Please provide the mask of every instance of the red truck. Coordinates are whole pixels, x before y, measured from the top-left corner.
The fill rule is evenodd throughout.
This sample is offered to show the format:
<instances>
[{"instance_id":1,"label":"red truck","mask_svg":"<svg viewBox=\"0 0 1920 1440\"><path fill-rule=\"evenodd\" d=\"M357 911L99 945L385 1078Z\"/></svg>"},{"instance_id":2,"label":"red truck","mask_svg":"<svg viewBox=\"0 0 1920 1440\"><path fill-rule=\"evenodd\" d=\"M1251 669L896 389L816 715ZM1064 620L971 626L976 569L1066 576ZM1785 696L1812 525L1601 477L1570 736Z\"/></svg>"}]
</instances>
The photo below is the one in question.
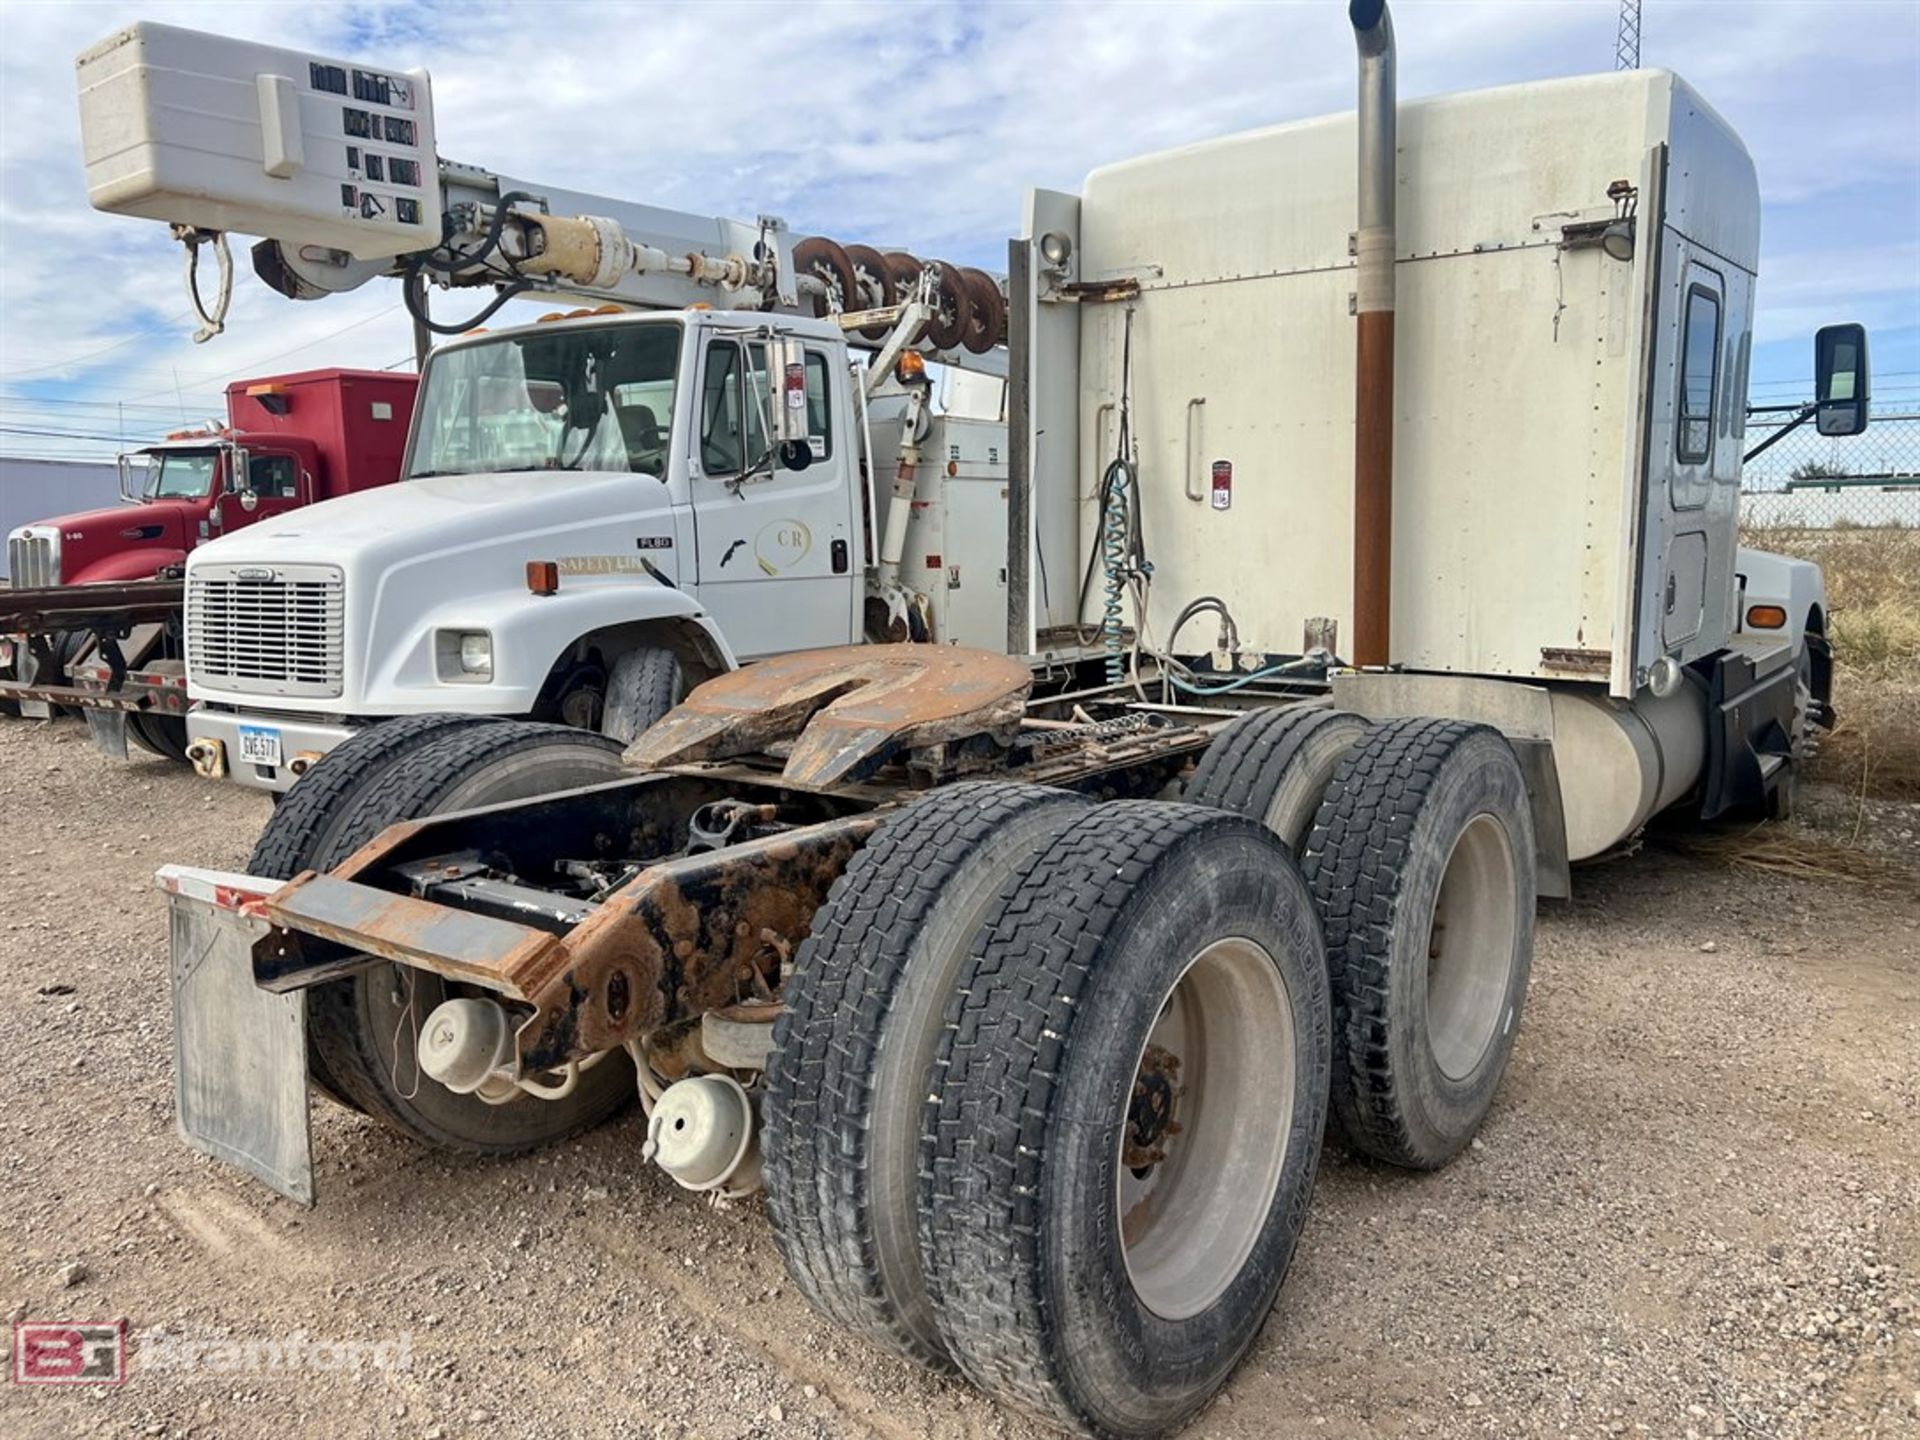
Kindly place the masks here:
<instances>
[{"instance_id":1,"label":"red truck","mask_svg":"<svg viewBox=\"0 0 1920 1440\"><path fill-rule=\"evenodd\" d=\"M8 536L9 591L0 591L0 708L45 716L56 705L80 709L100 747L124 758L128 740L167 758L184 759L186 694L181 628L183 611L182 568L188 551L206 540L310 504L396 480L413 411L417 380L413 374L326 369L235 382L226 388L228 424L220 429L180 432L120 459L123 505L52 518L17 528Z\"/></svg>"}]
</instances>

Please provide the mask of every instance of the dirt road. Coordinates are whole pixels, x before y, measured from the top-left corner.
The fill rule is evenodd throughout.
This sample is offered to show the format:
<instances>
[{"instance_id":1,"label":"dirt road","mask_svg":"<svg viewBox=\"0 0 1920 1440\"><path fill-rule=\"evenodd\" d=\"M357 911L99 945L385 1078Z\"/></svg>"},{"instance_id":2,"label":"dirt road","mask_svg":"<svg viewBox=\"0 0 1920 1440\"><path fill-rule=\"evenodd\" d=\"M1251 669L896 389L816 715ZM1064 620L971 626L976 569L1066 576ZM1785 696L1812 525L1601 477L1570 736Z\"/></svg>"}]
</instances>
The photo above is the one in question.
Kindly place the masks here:
<instances>
[{"instance_id":1,"label":"dirt road","mask_svg":"<svg viewBox=\"0 0 1920 1440\"><path fill-rule=\"evenodd\" d=\"M327 1103L314 1111L321 1204L308 1213L186 1149L172 1134L164 910L149 877L166 860L237 868L269 810L266 799L151 760L120 768L91 753L76 723L0 725L0 1302L16 1320L111 1320L176 1341L387 1341L406 1367L346 1369L341 1350L311 1351L298 1371L157 1367L167 1342L149 1337L124 1387L4 1391L0 1432L10 1436L463 1437L1024 1437L1040 1433L958 1383L929 1376L841 1336L813 1317L783 1273L756 1201L717 1212L641 1163L637 1112L565 1150L503 1164L453 1163L418 1151ZM1232 1386L1189 1433L1202 1438L1594 1435L1909 1436L1920 1434L1920 880L1897 874L1864 884L1782 881L1649 851L1577 876L1578 900L1543 910L1530 1004L1513 1067L1480 1142L1446 1173L1416 1178L1328 1153L1298 1258L1270 1324ZM1912 807L1883 818L1893 851L1917 849Z\"/></svg>"}]
</instances>

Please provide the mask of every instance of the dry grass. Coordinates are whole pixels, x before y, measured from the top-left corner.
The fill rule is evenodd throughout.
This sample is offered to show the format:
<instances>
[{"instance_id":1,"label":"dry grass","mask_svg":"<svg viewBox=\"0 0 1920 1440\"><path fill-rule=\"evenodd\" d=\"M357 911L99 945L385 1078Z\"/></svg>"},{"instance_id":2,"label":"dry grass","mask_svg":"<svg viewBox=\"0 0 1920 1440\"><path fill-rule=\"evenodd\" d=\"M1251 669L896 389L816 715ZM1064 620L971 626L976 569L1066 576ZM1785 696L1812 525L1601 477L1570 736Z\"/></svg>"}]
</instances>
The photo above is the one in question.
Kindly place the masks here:
<instances>
[{"instance_id":1,"label":"dry grass","mask_svg":"<svg viewBox=\"0 0 1920 1440\"><path fill-rule=\"evenodd\" d=\"M1833 732L1823 738L1814 775L1870 796L1920 797L1920 528L1897 527L1819 529L1781 527L1743 531L1742 543L1818 562L1825 575L1831 611L1829 629L1836 665L1833 703L1841 719Z\"/></svg>"},{"instance_id":2,"label":"dry grass","mask_svg":"<svg viewBox=\"0 0 1920 1440\"><path fill-rule=\"evenodd\" d=\"M1863 884L1901 874L1900 869L1885 858L1858 846L1837 844L1800 832L1770 824L1741 830L1716 830L1662 833L1658 842L1669 849L1709 863L1781 877Z\"/></svg>"}]
</instances>

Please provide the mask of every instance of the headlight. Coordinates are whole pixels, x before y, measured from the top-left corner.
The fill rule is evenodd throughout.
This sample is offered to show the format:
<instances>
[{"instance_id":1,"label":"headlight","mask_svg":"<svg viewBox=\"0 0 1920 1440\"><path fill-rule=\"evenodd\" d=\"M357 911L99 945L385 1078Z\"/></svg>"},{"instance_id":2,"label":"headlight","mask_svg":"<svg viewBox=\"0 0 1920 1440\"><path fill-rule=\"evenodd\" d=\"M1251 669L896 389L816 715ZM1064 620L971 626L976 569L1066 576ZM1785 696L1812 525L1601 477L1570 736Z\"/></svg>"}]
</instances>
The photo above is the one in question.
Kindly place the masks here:
<instances>
[{"instance_id":1,"label":"headlight","mask_svg":"<svg viewBox=\"0 0 1920 1440\"><path fill-rule=\"evenodd\" d=\"M437 631L435 650L437 676L443 683L483 683L491 680L493 672L492 640L489 631Z\"/></svg>"}]
</instances>

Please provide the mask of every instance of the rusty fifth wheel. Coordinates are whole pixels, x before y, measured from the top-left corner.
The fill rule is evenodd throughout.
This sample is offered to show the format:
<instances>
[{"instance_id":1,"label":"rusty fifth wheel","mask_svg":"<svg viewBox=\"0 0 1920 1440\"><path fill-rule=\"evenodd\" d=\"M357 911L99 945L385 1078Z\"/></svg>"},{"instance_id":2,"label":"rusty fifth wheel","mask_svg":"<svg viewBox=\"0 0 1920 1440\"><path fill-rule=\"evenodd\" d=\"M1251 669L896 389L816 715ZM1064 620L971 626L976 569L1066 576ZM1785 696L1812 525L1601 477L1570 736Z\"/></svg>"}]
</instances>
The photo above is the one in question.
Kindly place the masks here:
<instances>
[{"instance_id":1,"label":"rusty fifth wheel","mask_svg":"<svg viewBox=\"0 0 1920 1440\"><path fill-rule=\"evenodd\" d=\"M814 296L813 312L817 318L860 307L859 294L854 267L845 250L832 240L821 237L810 237L796 243L793 251L795 268L801 274L814 276L824 282L826 294Z\"/></svg>"},{"instance_id":2,"label":"rusty fifth wheel","mask_svg":"<svg viewBox=\"0 0 1920 1440\"><path fill-rule=\"evenodd\" d=\"M1007 878L1041 846L1087 810L1083 798L1059 789L1002 782L970 782L947 787L912 803L887 820L836 881L787 980L764 1108L768 1211L779 1246L800 1289L826 1314L880 1345L931 1364L947 1364L924 1283L918 1238L917 1177L919 1132L930 1070L957 974Z\"/></svg>"},{"instance_id":3,"label":"rusty fifth wheel","mask_svg":"<svg viewBox=\"0 0 1920 1440\"><path fill-rule=\"evenodd\" d=\"M1266 829L1240 816L1159 801L1118 801L1082 814L1018 870L982 926L958 975L931 1076L921 1135L921 1252L939 1334L960 1370L987 1391L1073 1433L1111 1437L1159 1436L1186 1422L1223 1383L1264 1324L1291 1259L1316 1170L1327 1099L1330 1023L1325 954L1309 894L1285 849Z\"/></svg>"},{"instance_id":4,"label":"rusty fifth wheel","mask_svg":"<svg viewBox=\"0 0 1920 1440\"><path fill-rule=\"evenodd\" d=\"M1437 1169L1466 1146L1484 1119L1513 1047L1529 978L1535 906L1534 834L1523 772L1509 743L1492 728L1436 718L1385 721L1359 741L1340 765L1306 846L1303 867L1325 925L1334 1007L1333 1108L1348 1142L1367 1155L1412 1168Z\"/></svg>"}]
</instances>

